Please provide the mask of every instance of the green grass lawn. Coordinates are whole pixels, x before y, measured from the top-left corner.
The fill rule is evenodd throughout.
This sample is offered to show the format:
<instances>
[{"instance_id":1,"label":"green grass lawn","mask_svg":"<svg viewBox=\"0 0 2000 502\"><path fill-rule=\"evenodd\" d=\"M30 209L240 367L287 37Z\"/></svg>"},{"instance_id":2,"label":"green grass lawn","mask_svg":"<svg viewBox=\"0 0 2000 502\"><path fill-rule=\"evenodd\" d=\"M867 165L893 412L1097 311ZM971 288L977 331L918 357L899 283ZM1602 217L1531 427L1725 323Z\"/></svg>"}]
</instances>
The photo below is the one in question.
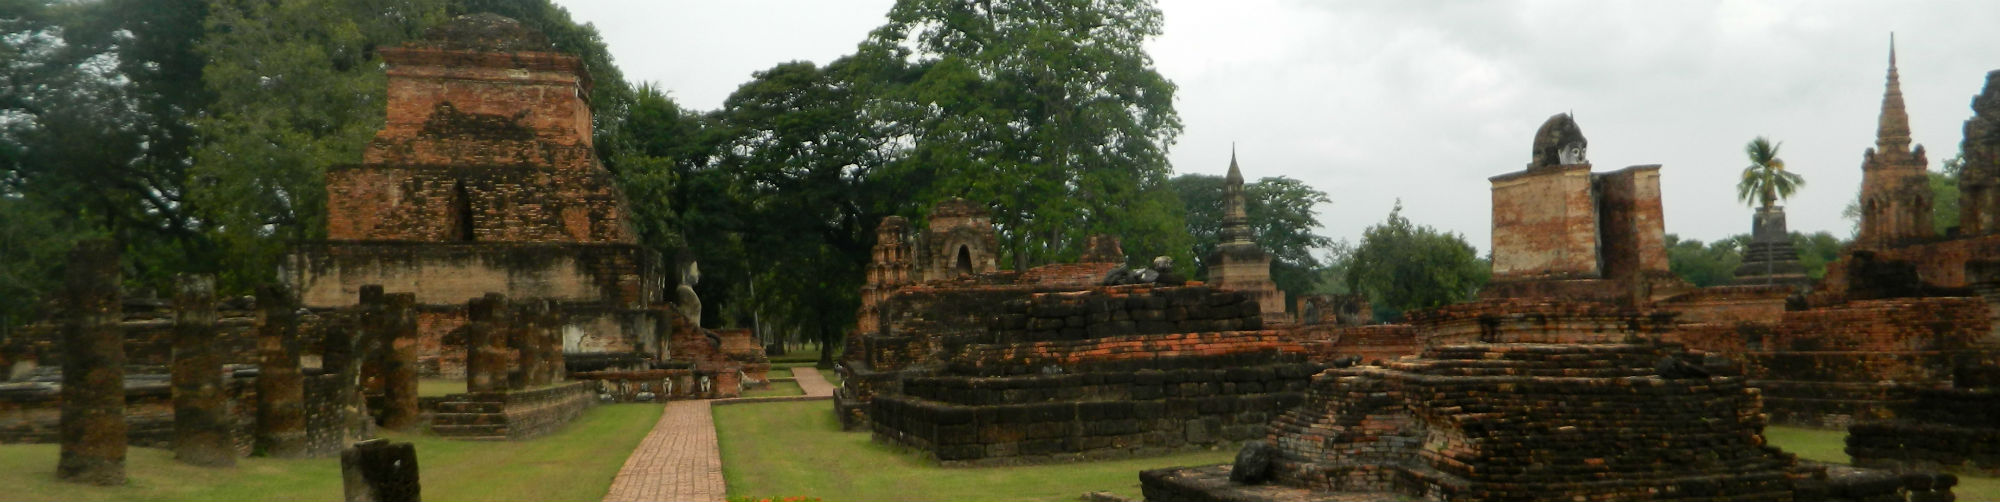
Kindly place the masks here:
<instances>
[{"instance_id":1,"label":"green grass lawn","mask_svg":"<svg viewBox=\"0 0 2000 502\"><path fill-rule=\"evenodd\" d=\"M912 453L872 442L867 432L841 432L828 401L802 401L721 406L713 409L730 497L779 497L805 495L831 502L854 500L947 500L1072 501L1085 492L1103 490L1135 498L1139 497L1138 471L1161 467L1225 463L1234 459L1234 449L1117 461L992 468L942 468Z\"/></svg>"},{"instance_id":2,"label":"green grass lawn","mask_svg":"<svg viewBox=\"0 0 2000 502\"><path fill-rule=\"evenodd\" d=\"M526 442L483 442L455 441L414 434L388 434L392 440L416 443L424 498L431 500L544 500L601 501L610 483L628 455L658 420L664 407L655 405L598 406L556 434ZM59 448L53 444L0 445L0 490L0 499L12 501L62 500L67 501L194 501L279 500L326 501L342 499L341 475L338 458L288 460L245 458L233 469L203 469L174 462L170 450L134 447L127 452L128 485L108 488L58 482L53 475Z\"/></svg>"},{"instance_id":3,"label":"green grass lawn","mask_svg":"<svg viewBox=\"0 0 2000 502\"><path fill-rule=\"evenodd\" d=\"M767 378L771 379L790 378L794 377L791 367L780 367L774 366L767 374Z\"/></svg>"},{"instance_id":4,"label":"green grass lawn","mask_svg":"<svg viewBox=\"0 0 2000 502\"><path fill-rule=\"evenodd\" d=\"M1797 455L1802 459L1831 463L1850 464L1852 459L1844 452L1846 431L1776 426L1767 426L1765 432L1766 439L1772 444ZM2000 478L1976 477L1959 474L1959 485L1952 490L1959 501L2000 501Z\"/></svg>"},{"instance_id":5,"label":"green grass lawn","mask_svg":"<svg viewBox=\"0 0 2000 502\"><path fill-rule=\"evenodd\" d=\"M441 397L453 394L464 393L468 390L465 380L456 380L432 378L419 379L418 386L418 396L423 397Z\"/></svg>"},{"instance_id":6,"label":"green grass lawn","mask_svg":"<svg viewBox=\"0 0 2000 502\"><path fill-rule=\"evenodd\" d=\"M795 381L777 381L771 383L771 389L753 389L744 391L741 396L745 398L783 396L796 396L805 395L802 389Z\"/></svg>"}]
</instances>

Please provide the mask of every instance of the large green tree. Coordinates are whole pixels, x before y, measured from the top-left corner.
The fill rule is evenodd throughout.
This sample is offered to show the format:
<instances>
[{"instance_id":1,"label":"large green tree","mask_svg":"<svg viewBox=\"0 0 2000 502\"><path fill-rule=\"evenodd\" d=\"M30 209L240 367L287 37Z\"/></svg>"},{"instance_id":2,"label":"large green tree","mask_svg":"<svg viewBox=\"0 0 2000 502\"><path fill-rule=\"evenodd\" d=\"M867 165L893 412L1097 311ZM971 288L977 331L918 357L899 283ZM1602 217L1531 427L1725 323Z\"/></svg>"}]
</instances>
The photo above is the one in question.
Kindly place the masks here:
<instances>
[{"instance_id":1,"label":"large green tree","mask_svg":"<svg viewBox=\"0 0 2000 502\"><path fill-rule=\"evenodd\" d=\"M1746 234L1707 243L1694 239L1683 239L1675 234L1666 234L1665 241L1669 270L1696 287L1704 287L1730 284L1734 279L1734 271L1742 264L1741 247L1750 237Z\"/></svg>"},{"instance_id":2,"label":"large green tree","mask_svg":"<svg viewBox=\"0 0 2000 502\"><path fill-rule=\"evenodd\" d=\"M175 272L200 271L213 255L186 198L187 148L193 143L189 120L208 100L198 84L200 65L187 46L201 34L205 3L197 0L59 2L35 0L0 0L0 91L0 198L8 199L0 221L13 249L0 254L0 268L15 271L6 279L10 309L32 305L54 282L42 280L58 268L60 251L81 234L111 237L122 246L127 278L134 285L159 287Z\"/></svg>"},{"instance_id":3,"label":"large green tree","mask_svg":"<svg viewBox=\"0 0 2000 502\"><path fill-rule=\"evenodd\" d=\"M1121 235L1127 251L1137 256L1168 255L1186 260L1189 245L1173 193L1164 185L1170 170L1165 153L1182 128L1172 102L1175 86L1157 73L1142 44L1161 32L1161 14L1151 0L901 0L889 11L887 24L874 31L857 56L860 61L889 63L912 69L916 77L885 94L868 118L896 122L895 135L910 140L909 152L898 159L903 175L925 189L920 198L931 202L955 195L991 204L1002 247L1002 259L1021 267L1076 257L1089 234Z\"/></svg>"},{"instance_id":4,"label":"large green tree","mask_svg":"<svg viewBox=\"0 0 2000 502\"><path fill-rule=\"evenodd\" d=\"M733 233L741 239L750 281L754 285L753 308L779 331L798 332L822 343L821 363L829 365L844 329L853 324L875 224L885 210L901 209L908 202L880 200L877 188L887 180L874 172L894 150L894 139L878 129L882 124L857 118L868 96L857 92L854 59L842 58L821 69L810 62L789 62L758 73L728 98L715 119L716 135L727 139L718 154L718 171L732 176L729 193L742 217Z\"/></svg>"},{"instance_id":5,"label":"large green tree","mask_svg":"<svg viewBox=\"0 0 2000 502\"><path fill-rule=\"evenodd\" d=\"M207 34L198 47L208 62L202 79L217 101L195 124L204 141L195 154L193 201L212 219L217 237L228 248L221 272L224 288L244 289L270 280L287 241L325 237L325 170L334 165L360 162L363 147L384 122L385 75L374 48L400 44L440 21L445 13L445 0L358 0L335 2L308 0L222 0L211 3Z\"/></svg>"},{"instance_id":6,"label":"large green tree","mask_svg":"<svg viewBox=\"0 0 2000 502\"><path fill-rule=\"evenodd\" d=\"M1377 319L1397 320L1408 310L1435 308L1472 299L1490 277L1490 264L1476 255L1475 249L1458 234L1439 231L1427 225L1414 224L1400 214L1402 208L1399 200L1385 221L1365 229L1361 242L1346 259L1348 290L1366 295L1375 310Z\"/></svg>"},{"instance_id":7,"label":"large green tree","mask_svg":"<svg viewBox=\"0 0 2000 502\"><path fill-rule=\"evenodd\" d=\"M1317 233L1318 227L1316 206L1331 202L1327 194L1299 180L1281 176L1264 178L1244 185L1246 213L1257 242L1273 259L1271 275L1278 288L1293 296L1313 291L1319 286L1323 264L1313 252L1333 246L1333 240ZM1184 207L1185 227L1192 240L1193 271L1196 277L1205 277L1210 264L1206 262L1219 244L1223 206L1224 177L1200 174L1185 174L1170 179L1169 184Z\"/></svg>"}]
</instances>

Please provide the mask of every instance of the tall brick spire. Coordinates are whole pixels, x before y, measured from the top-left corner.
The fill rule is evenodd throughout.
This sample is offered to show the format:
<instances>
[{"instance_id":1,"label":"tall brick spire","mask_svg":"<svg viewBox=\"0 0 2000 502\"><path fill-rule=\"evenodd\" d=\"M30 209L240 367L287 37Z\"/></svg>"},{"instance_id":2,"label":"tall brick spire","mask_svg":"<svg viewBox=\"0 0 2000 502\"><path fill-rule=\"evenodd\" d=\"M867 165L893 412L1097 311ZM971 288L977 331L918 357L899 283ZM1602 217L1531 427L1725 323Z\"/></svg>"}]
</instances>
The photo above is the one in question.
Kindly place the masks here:
<instances>
[{"instance_id":1,"label":"tall brick spire","mask_svg":"<svg viewBox=\"0 0 2000 502\"><path fill-rule=\"evenodd\" d=\"M1901 92L1895 54L1894 37L1892 32L1890 40L1889 63L1886 79L1886 88L1879 118L1877 146L1878 152L1904 152L1909 150L1911 141L1908 115L1905 110L1904 100Z\"/></svg>"},{"instance_id":2,"label":"tall brick spire","mask_svg":"<svg viewBox=\"0 0 2000 502\"><path fill-rule=\"evenodd\" d=\"M1883 101L1878 123L1878 135L1875 147L1864 152L1863 177L1859 204L1862 211L1860 229L1856 239L1857 245L1868 248L1883 249L1936 235L1931 221L1932 197L1927 174L1927 160L1922 146L1913 146L1895 59L1894 37L1892 33L1890 43L1890 56Z\"/></svg>"},{"instance_id":3,"label":"tall brick spire","mask_svg":"<svg viewBox=\"0 0 2000 502\"><path fill-rule=\"evenodd\" d=\"M1232 145L1231 161L1225 180L1225 212L1223 216L1221 242L1226 243L1252 243L1252 237L1247 218L1247 210L1244 192L1244 180L1237 162L1234 148Z\"/></svg>"}]
</instances>

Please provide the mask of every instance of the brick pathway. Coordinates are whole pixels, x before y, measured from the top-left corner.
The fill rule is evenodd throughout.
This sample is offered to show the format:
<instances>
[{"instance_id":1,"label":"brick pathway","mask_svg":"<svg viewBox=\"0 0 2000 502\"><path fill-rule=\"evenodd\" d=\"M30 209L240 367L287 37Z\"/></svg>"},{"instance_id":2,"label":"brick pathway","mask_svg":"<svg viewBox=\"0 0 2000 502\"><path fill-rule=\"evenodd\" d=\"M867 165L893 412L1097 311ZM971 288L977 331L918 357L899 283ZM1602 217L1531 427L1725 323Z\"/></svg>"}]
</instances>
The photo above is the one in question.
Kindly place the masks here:
<instances>
[{"instance_id":1,"label":"brick pathway","mask_svg":"<svg viewBox=\"0 0 2000 502\"><path fill-rule=\"evenodd\" d=\"M713 418L710 406L717 403L829 399L834 388L816 368L798 367L792 369L795 380L806 395L744 399L670 401L657 425L631 454L615 478L604 502L681 501L717 502L725 500L726 493Z\"/></svg>"},{"instance_id":2,"label":"brick pathway","mask_svg":"<svg viewBox=\"0 0 2000 502\"><path fill-rule=\"evenodd\" d=\"M661 419L621 468L604 500L610 502L665 501L722 502L726 495L714 425L709 401L673 401L668 403Z\"/></svg>"},{"instance_id":3,"label":"brick pathway","mask_svg":"<svg viewBox=\"0 0 2000 502\"><path fill-rule=\"evenodd\" d=\"M797 383L808 397L831 397L833 393L833 387L816 368L808 367L794 367L792 371Z\"/></svg>"}]
</instances>

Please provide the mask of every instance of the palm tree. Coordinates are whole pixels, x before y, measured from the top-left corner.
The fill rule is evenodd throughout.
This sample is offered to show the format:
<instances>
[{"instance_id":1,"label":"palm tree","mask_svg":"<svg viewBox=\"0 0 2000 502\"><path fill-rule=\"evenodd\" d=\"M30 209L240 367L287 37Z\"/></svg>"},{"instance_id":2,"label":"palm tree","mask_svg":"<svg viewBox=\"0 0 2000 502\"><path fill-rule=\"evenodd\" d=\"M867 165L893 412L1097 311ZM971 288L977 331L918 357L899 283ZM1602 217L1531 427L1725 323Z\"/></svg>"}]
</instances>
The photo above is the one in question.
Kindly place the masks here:
<instances>
[{"instance_id":1,"label":"palm tree","mask_svg":"<svg viewBox=\"0 0 2000 502\"><path fill-rule=\"evenodd\" d=\"M1759 135L1745 146L1745 152L1753 163L1742 170L1742 178L1737 187L1739 199L1747 204L1760 205L1762 209L1769 210L1778 200L1787 198L1806 183L1800 175L1785 170L1785 162L1777 156L1781 143L1774 143Z\"/></svg>"}]
</instances>

